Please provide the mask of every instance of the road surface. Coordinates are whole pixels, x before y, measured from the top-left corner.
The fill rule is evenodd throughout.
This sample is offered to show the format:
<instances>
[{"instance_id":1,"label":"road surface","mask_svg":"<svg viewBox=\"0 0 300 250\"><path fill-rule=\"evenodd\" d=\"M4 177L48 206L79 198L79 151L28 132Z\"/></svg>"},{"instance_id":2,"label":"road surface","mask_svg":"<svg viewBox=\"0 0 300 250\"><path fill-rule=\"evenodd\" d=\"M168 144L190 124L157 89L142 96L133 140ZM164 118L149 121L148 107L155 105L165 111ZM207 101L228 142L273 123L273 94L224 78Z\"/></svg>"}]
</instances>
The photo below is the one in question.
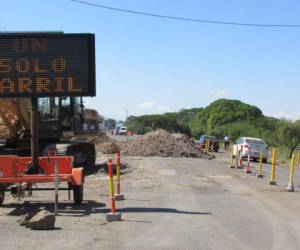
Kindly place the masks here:
<instances>
[{"instance_id":1,"label":"road surface","mask_svg":"<svg viewBox=\"0 0 300 250\"><path fill-rule=\"evenodd\" d=\"M300 218L299 214L300 200L300 195L298 187L294 193L286 193L288 167L280 167L277 186L269 186L268 178L258 179L252 175L247 175L241 170L229 169L226 161L227 157L222 153L217 155L217 160L164 158L154 157L149 158L135 157L122 158L122 162L130 165L122 177L122 186L127 200L116 203L124 221L107 224L105 220L105 215L109 210L108 185L105 173L92 175L86 178L85 193L86 202L80 206L76 206L69 202L65 193L60 193L60 214L57 218L57 229L52 231L33 231L19 226L16 221L21 216L28 212L32 212L44 207L53 209L52 201L54 197L53 193L34 193L34 197L19 202L8 195L4 205L0 210L0 231L1 249L136 249L279 249L300 249ZM103 157L98 160L103 163L107 159ZM297 185L300 179L297 173Z\"/></svg>"}]
</instances>

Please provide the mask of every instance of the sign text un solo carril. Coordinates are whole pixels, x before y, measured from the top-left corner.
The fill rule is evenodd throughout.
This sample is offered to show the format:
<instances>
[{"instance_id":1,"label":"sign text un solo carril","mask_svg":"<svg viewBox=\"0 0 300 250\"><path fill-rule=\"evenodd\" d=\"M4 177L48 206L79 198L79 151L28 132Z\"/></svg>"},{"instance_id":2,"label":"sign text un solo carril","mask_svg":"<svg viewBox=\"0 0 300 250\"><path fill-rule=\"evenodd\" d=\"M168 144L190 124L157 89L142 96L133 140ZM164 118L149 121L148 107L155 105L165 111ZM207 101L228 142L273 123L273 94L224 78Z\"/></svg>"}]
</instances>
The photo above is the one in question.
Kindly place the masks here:
<instances>
[{"instance_id":1,"label":"sign text un solo carril","mask_svg":"<svg viewBox=\"0 0 300 250\"><path fill-rule=\"evenodd\" d=\"M66 92L70 93L74 92L78 93L82 91L80 87L76 85L76 80L72 74L66 75L68 71L68 58L61 56L52 58L47 62L42 62L39 55L47 56L48 50L48 39L12 39L12 50L15 54L14 59L10 58L0 57L0 72L1 76L0 81L0 94L9 93L15 93L17 92L21 94L30 93L43 93L43 94L56 92L57 93ZM17 79L12 79L8 77L14 72L18 75ZM49 77L49 73L54 77ZM30 57L26 56L30 53Z\"/></svg>"}]
</instances>

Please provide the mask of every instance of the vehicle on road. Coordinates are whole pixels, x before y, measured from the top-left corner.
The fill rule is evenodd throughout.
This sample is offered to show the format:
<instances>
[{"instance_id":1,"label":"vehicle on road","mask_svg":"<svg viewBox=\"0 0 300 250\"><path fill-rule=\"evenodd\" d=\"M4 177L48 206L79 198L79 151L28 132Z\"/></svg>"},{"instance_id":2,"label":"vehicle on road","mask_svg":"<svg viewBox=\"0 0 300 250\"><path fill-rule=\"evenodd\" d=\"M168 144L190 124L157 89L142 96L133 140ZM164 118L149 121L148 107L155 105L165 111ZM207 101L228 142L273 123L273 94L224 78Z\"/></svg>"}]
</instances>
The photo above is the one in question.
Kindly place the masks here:
<instances>
[{"instance_id":1,"label":"vehicle on road","mask_svg":"<svg viewBox=\"0 0 300 250\"><path fill-rule=\"evenodd\" d=\"M260 153L262 152L263 158L263 162L267 162L269 155L269 147L262 139L256 138L246 137L242 137L238 139L234 145L233 151L233 155L235 158L237 151L242 155L242 158L248 158L249 153L250 151L250 157L253 161L257 161L260 157Z\"/></svg>"},{"instance_id":2,"label":"vehicle on road","mask_svg":"<svg viewBox=\"0 0 300 250\"><path fill-rule=\"evenodd\" d=\"M220 151L219 150L219 140L214 136L205 135L201 135L199 139L199 140L196 141L196 143L200 149L205 149L206 141L209 141L209 148L216 152Z\"/></svg>"},{"instance_id":3,"label":"vehicle on road","mask_svg":"<svg viewBox=\"0 0 300 250\"><path fill-rule=\"evenodd\" d=\"M125 127L121 127L119 130L119 135L127 135L127 128Z\"/></svg>"},{"instance_id":4,"label":"vehicle on road","mask_svg":"<svg viewBox=\"0 0 300 250\"><path fill-rule=\"evenodd\" d=\"M127 135L127 127L122 124L117 124L116 127L116 135Z\"/></svg>"}]
</instances>

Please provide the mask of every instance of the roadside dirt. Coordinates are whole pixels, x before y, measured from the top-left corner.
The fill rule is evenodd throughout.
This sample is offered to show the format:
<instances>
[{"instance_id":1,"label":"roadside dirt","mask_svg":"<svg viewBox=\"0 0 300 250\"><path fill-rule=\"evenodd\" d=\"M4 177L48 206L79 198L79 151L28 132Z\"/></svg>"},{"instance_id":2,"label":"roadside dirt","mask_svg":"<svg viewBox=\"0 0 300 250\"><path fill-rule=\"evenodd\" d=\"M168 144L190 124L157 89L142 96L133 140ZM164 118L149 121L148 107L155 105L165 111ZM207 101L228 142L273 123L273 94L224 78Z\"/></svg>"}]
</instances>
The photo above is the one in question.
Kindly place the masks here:
<instances>
[{"instance_id":1,"label":"roadside dirt","mask_svg":"<svg viewBox=\"0 0 300 250\"><path fill-rule=\"evenodd\" d=\"M170 157L184 157L188 158L190 157L197 158L206 157L195 145L188 137L182 134L172 134L164 130L160 129L159 130L145 134L145 135L134 141L120 142L118 144L123 155L132 156L140 156L147 157L151 156Z\"/></svg>"}]
</instances>

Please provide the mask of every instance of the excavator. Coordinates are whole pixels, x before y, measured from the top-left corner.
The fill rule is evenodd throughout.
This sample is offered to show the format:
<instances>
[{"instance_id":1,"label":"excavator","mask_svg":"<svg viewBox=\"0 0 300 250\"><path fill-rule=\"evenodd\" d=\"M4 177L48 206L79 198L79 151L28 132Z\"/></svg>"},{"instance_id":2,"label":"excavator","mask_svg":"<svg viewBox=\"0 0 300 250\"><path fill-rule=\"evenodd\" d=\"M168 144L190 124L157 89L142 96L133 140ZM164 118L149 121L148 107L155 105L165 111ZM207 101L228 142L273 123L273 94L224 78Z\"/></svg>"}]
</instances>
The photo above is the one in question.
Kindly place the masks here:
<instances>
[{"instance_id":1,"label":"excavator","mask_svg":"<svg viewBox=\"0 0 300 250\"><path fill-rule=\"evenodd\" d=\"M19 198L23 196L26 190L30 196L31 195L34 183L52 182L53 178L53 172L57 163L60 167L59 174L60 181L68 183L68 188L61 188L61 190L69 190L69 196L72 189L75 204L81 204L83 197L83 191L84 173L91 171L95 164L95 147L92 142L98 131L98 123L99 117L97 111L84 108L82 97L45 97L43 98L38 98L38 122L39 144L39 166L43 173L37 172L32 172L31 143L31 102L30 98L4 98L0 99L0 117L2 122L0 145L0 207L3 202L5 195L5 191L10 190L12 195ZM37 188L34 190L53 190L53 188ZM49 152L55 152L54 157L49 157Z\"/></svg>"},{"instance_id":2,"label":"excavator","mask_svg":"<svg viewBox=\"0 0 300 250\"><path fill-rule=\"evenodd\" d=\"M83 103L82 97L45 97L43 98L38 98L39 142L39 151L41 155L47 155L49 150L56 150L59 155L70 155L74 157L74 167L78 166L82 166L86 171L90 171L95 166L95 145L91 142L98 131L98 115L97 111L90 109L85 109ZM30 140L31 136L30 125L30 117L31 103L29 98L2 98L0 101L0 117L2 121L2 131L7 133L0 133L0 155L11 155L26 156L30 155Z\"/></svg>"}]
</instances>

